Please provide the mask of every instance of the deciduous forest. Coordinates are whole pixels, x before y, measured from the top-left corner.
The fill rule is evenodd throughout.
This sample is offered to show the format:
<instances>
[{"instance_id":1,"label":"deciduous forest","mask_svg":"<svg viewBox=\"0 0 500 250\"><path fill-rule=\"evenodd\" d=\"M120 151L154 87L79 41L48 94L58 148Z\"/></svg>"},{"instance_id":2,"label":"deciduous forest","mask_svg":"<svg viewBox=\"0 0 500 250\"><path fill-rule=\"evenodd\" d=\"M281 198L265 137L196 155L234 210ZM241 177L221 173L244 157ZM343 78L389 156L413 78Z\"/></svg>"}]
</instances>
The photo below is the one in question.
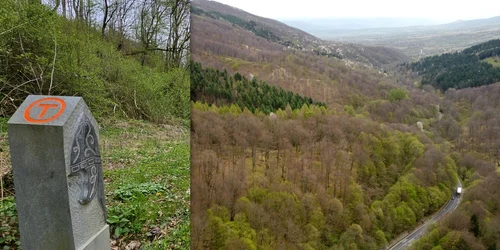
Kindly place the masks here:
<instances>
[{"instance_id":1,"label":"deciduous forest","mask_svg":"<svg viewBox=\"0 0 500 250\"><path fill-rule=\"evenodd\" d=\"M449 198L456 183L456 166L454 160L434 145L429 139L407 127L405 132L367 120L327 114L327 110L314 106L294 111L290 109L280 112L275 116L257 115L238 109L233 112L227 112L201 104L194 104L192 134L193 170L192 175L193 215L193 244L195 249L206 248L214 249L242 247L249 249L259 246L265 249L323 249L327 248L348 249L355 245L360 249L379 249L395 236L414 227L426 216L436 211Z\"/></svg>"},{"instance_id":2,"label":"deciduous forest","mask_svg":"<svg viewBox=\"0 0 500 250\"><path fill-rule=\"evenodd\" d=\"M465 190L459 207L430 228L426 236L412 245L413 249L495 249L500 243L498 197L498 132L497 119L499 86L496 82L495 52L497 41L488 42L463 51L425 59L403 67L392 67L391 63L408 61L391 48L378 48L340 43L336 49L318 39L272 20L255 16L238 9L211 1L197 0L192 3L197 8L192 18L193 39L192 50L194 62L191 95L192 101L191 146L192 212L191 219L192 249L382 249L425 222L451 200L460 180ZM238 99L243 95L262 92L267 84L313 101L296 105L284 97L285 108L250 98L246 101ZM252 20L258 28L268 30L281 39L261 36L248 25ZM293 45L285 46L277 41L284 41L292 36ZM248 82L256 88L239 88ZM343 56L328 56L330 52Z\"/></svg>"},{"instance_id":3,"label":"deciduous forest","mask_svg":"<svg viewBox=\"0 0 500 250\"><path fill-rule=\"evenodd\" d=\"M445 127L453 123L462 128L462 132L447 135L448 139L454 143L456 155L461 155L458 172L468 189L464 195L464 200L459 208L441 223L437 225L426 237L412 247L414 249L433 249L432 246L437 246L441 249L485 249L490 250L497 249L500 244L500 211L499 144L499 111L500 85L498 83L491 85L445 92L445 99L450 106L450 112L455 114L455 118L450 121L441 121Z\"/></svg>"}]
</instances>

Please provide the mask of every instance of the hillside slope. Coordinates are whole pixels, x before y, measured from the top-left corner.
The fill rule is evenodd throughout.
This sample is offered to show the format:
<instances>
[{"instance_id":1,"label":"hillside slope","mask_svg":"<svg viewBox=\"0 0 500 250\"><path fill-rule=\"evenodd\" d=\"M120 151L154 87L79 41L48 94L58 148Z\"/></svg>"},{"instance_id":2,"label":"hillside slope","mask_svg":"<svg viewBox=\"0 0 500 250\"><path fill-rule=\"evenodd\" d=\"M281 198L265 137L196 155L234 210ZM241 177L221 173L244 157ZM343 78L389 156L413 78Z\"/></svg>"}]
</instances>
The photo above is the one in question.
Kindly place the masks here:
<instances>
[{"instance_id":1,"label":"hillside slope","mask_svg":"<svg viewBox=\"0 0 500 250\"><path fill-rule=\"evenodd\" d=\"M264 20L238 10L212 2L203 2L213 7L204 9L200 7L192 20L193 41L192 45L193 59L201 64L194 63L191 136L192 224L192 249L381 249L400 234L412 229L450 198L460 176L465 187L464 202L445 223L419 243L418 249L495 249L499 242L498 225L498 187L498 179L493 162L498 158L498 119L494 109L485 109L491 102L498 106L498 84L447 92L444 97L430 85L420 86L408 72L381 69L361 57L347 55L348 47L344 43L341 51L320 48L309 51L282 45L277 31L266 25ZM276 107L268 99L261 102L256 93L272 93L264 82L313 100L327 103L327 108L307 104L298 109L296 104L266 114ZM394 58L391 49L379 53L388 58ZM294 101L284 95L281 101L290 103Z\"/></svg>"},{"instance_id":2,"label":"hillside slope","mask_svg":"<svg viewBox=\"0 0 500 250\"><path fill-rule=\"evenodd\" d=\"M193 37L191 41L192 59L201 63L205 67L213 67L219 69L226 69L229 74L233 75L238 72L248 78L255 77L268 83L327 104L330 108L340 111L344 110L344 105L358 106L354 101L360 95L372 99L385 98L389 87L381 87L387 85L396 86L395 78L384 73L383 65L405 62L405 56L394 50L381 47L368 47L349 44L339 44L327 43L316 48L309 47L309 51L305 49L300 50L260 36L242 25L223 19L220 15L242 14L229 20L241 20L246 23L254 21L259 29L269 30L273 34L281 34L278 30L267 24L269 21L216 2L200 0L193 2L192 29ZM316 45L319 40L307 35L297 41L308 41L313 39L314 43L299 43L303 47ZM304 34L281 23L280 27L290 29L290 33ZM412 81L400 80L409 84Z\"/></svg>"},{"instance_id":3,"label":"hillside slope","mask_svg":"<svg viewBox=\"0 0 500 250\"><path fill-rule=\"evenodd\" d=\"M12 1L1 1L0 6L0 70L0 117L9 117L29 94L62 95L73 95L82 96L98 118L114 116L148 120L156 122L173 122L177 120L187 120L189 116L188 97L189 75L185 68L165 68L160 53L138 56L130 52L138 49L133 41L126 40L130 48L119 51L112 38L103 37L99 31L90 27L83 21L66 19L44 5L38 4L23 5Z\"/></svg>"},{"instance_id":4,"label":"hillside slope","mask_svg":"<svg viewBox=\"0 0 500 250\"><path fill-rule=\"evenodd\" d=\"M378 67L399 62L406 61L407 57L397 50L371 46L362 46L354 44L342 43L337 43L324 41L301 30L294 28L275 20L259 17L233 7L213 1L201 0L192 1L193 18L193 22L202 21L206 24L217 24L218 26L225 25L222 35L229 40L225 42L234 41L233 35L239 38L245 36L245 32L249 32L267 41L278 45L280 50L289 50L309 52L314 52L315 54L348 59ZM193 39L194 44L193 48L200 48ZM215 31L210 28L206 28L206 30ZM203 36L196 39L197 40L205 37ZM232 29L226 26L232 26Z\"/></svg>"},{"instance_id":5,"label":"hillside slope","mask_svg":"<svg viewBox=\"0 0 500 250\"><path fill-rule=\"evenodd\" d=\"M383 61L397 62L399 51L382 48L378 51L369 47L347 44L338 44L340 50L330 50L328 42L310 50L282 44L279 31L275 30L262 19L216 2L194 1L195 10L192 20L192 97L192 124L191 128L192 152L192 249L380 249L403 232L411 229L427 216L439 209L449 198L456 184L456 160L450 157L451 148L438 133L442 127L435 125L439 119L441 100L432 88L420 89L414 87L414 79L410 75L387 68ZM311 100L326 103L326 107L319 104L311 105Z\"/></svg>"},{"instance_id":6,"label":"hillside slope","mask_svg":"<svg viewBox=\"0 0 500 250\"><path fill-rule=\"evenodd\" d=\"M500 16L496 16L494 17L481 19L469 20L464 21L462 20L457 21L446 24L441 25L437 25L437 27L441 28L450 29L480 29L497 28L500 24Z\"/></svg>"},{"instance_id":7,"label":"hillside slope","mask_svg":"<svg viewBox=\"0 0 500 250\"><path fill-rule=\"evenodd\" d=\"M215 1L200 0L192 1L192 14L199 16L206 16L215 19L221 19L229 22L242 28L252 31L260 36L281 44L287 46L295 46L295 48L300 49L311 50L320 44L321 40L301 30L288 26L285 24L275 20L261 17L254 15L234 7L229 6Z\"/></svg>"},{"instance_id":8,"label":"hillside slope","mask_svg":"<svg viewBox=\"0 0 500 250\"><path fill-rule=\"evenodd\" d=\"M450 88L460 89L461 88L476 87L491 84L500 81L500 65L499 61L500 51L500 40L492 40L487 42L479 44L455 53L447 53L439 56L427 57L416 62L407 65L408 68L422 77L422 84L430 84L444 91Z\"/></svg>"},{"instance_id":9,"label":"hillside slope","mask_svg":"<svg viewBox=\"0 0 500 250\"><path fill-rule=\"evenodd\" d=\"M500 17L491 17L493 18L462 21L458 21L446 24L438 25L385 28L376 28L351 30L345 29L323 29L320 31L309 30L315 35L326 40L359 43L368 46L383 46L398 49L403 52L408 56L414 59L435 55L463 50L468 47L494 39L500 38Z\"/></svg>"}]
</instances>

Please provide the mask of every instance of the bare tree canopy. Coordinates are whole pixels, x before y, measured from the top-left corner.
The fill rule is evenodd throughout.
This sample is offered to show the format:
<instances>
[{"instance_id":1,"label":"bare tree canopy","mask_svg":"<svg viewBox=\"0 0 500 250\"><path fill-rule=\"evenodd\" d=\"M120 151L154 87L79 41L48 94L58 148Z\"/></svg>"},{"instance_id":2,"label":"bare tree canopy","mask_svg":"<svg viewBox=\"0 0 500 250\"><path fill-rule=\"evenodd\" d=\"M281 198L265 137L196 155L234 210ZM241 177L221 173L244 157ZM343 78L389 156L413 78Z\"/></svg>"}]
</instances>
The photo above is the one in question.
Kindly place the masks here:
<instances>
[{"instance_id":1,"label":"bare tree canopy","mask_svg":"<svg viewBox=\"0 0 500 250\"><path fill-rule=\"evenodd\" d=\"M163 55L163 62L165 69L181 67L186 65L189 52L190 28L190 7L191 0L69 0L29 0L30 3L38 3L45 4L64 17L80 21L101 31L102 36L116 43L117 50L126 50L125 53L131 55L140 55L143 65L148 61L148 55L155 53ZM125 45L131 41L139 46L131 49Z\"/></svg>"}]
</instances>

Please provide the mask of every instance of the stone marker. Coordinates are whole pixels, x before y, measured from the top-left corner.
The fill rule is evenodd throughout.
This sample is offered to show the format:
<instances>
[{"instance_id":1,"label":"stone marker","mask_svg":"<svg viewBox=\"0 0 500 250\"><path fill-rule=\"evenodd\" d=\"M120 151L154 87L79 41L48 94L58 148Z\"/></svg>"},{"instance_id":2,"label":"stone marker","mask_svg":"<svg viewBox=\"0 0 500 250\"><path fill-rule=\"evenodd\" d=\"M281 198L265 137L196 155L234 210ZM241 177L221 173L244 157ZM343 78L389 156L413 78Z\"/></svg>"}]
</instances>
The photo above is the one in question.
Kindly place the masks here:
<instances>
[{"instance_id":1,"label":"stone marker","mask_svg":"<svg viewBox=\"0 0 500 250\"><path fill-rule=\"evenodd\" d=\"M16 201L19 222L21 249L26 250L45 250L94 249L98 250L110 249L109 227L106 223L106 212L102 170L98 139L98 125L81 97L34 96L29 95L8 122L8 136L12 162Z\"/></svg>"}]
</instances>

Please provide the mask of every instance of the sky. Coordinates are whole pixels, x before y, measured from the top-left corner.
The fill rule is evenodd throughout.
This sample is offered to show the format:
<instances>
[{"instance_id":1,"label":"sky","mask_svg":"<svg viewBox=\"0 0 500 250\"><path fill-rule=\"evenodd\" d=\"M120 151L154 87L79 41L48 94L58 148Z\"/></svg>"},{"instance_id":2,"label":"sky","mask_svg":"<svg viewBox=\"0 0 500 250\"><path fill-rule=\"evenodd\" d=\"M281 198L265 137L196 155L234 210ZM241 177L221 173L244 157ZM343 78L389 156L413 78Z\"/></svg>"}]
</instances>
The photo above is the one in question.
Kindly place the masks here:
<instances>
[{"instance_id":1,"label":"sky","mask_svg":"<svg viewBox=\"0 0 500 250\"><path fill-rule=\"evenodd\" d=\"M389 17L422 18L442 22L450 22L458 20L468 20L500 16L500 0L476 0L472 1L468 0L416 0L410 1L394 0L299 0L215 0L217 1L238 8L256 15L279 20L296 19L323 18L348 18Z\"/></svg>"}]
</instances>

